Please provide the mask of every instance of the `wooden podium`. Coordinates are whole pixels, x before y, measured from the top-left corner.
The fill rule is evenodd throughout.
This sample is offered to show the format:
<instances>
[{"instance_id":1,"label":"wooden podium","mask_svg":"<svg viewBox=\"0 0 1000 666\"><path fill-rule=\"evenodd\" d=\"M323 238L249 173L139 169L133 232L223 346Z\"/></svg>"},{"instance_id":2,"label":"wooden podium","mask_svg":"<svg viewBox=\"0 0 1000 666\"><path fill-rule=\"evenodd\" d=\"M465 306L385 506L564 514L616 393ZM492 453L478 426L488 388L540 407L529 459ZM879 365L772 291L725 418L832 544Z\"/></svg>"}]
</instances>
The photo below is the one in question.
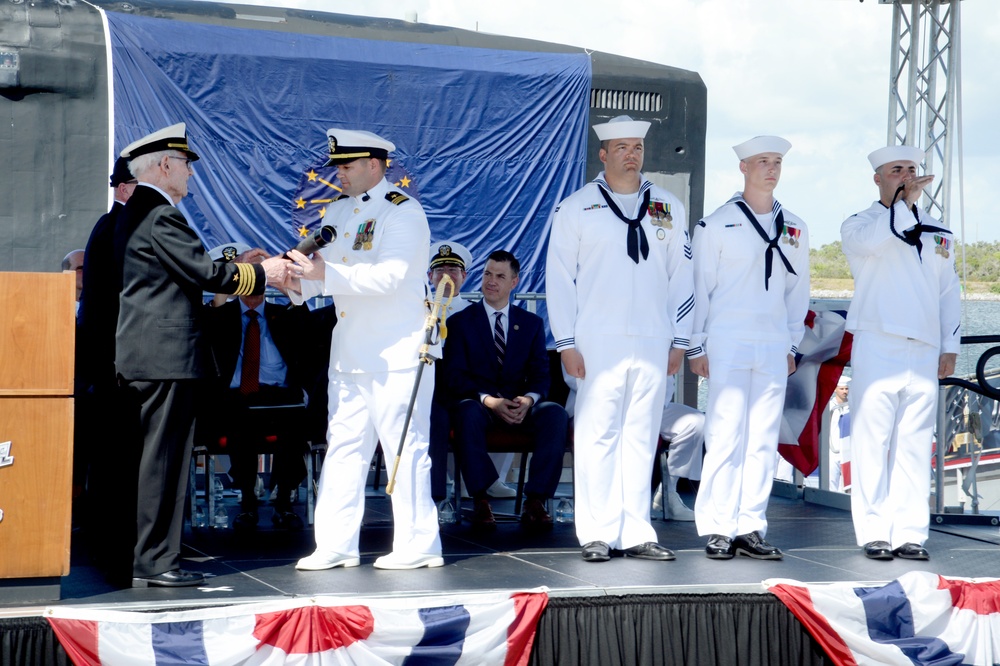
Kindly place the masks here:
<instances>
[{"instance_id":1,"label":"wooden podium","mask_svg":"<svg viewBox=\"0 0 1000 666\"><path fill-rule=\"evenodd\" d=\"M69 573L70 551L73 438L73 390L75 342L75 276L70 273L22 273L0 272L0 419L0 601L5 597L4 587L19 582L5 580L64 576Z\"/></svg>"}]
</instances>

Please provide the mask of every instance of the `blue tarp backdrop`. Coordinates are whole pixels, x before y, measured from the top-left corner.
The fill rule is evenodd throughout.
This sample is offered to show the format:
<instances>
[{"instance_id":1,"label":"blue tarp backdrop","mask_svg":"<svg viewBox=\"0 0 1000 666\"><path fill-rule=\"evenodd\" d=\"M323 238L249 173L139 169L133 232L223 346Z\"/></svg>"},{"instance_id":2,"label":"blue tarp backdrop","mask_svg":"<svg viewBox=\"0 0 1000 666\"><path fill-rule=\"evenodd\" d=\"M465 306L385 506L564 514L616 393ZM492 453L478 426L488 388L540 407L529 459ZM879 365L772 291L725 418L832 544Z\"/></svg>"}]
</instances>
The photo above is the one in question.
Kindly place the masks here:
<instances>
[{"instance_id":1,"label":"blue tarp backdrop","mask_svg":"<svg viewBox=\"0 0 1000 666\"><path fill-rule=\"evenodd\" d=\"M561 199L584 183L591 67L585 54L554 54L376 41L238 29L108 13L114 86L114 146L116 151L149 132L177 122L186 121L191 146L203 159L195 164L189 195L180 206L207 246L238 240L277 253L297 243L300 227L316 228L324 200L337 197L335 171L319 169L327 153L326 130L331 127L366 129L392 140L397 147L388 177L421 202L428 214L433 240L455 239L472 249L476 267L463 291L477 291L486 253L498 247L513 250L523 264L521 291L544 291L544 263L549 216Z\"/></svg>"}]
</instances>

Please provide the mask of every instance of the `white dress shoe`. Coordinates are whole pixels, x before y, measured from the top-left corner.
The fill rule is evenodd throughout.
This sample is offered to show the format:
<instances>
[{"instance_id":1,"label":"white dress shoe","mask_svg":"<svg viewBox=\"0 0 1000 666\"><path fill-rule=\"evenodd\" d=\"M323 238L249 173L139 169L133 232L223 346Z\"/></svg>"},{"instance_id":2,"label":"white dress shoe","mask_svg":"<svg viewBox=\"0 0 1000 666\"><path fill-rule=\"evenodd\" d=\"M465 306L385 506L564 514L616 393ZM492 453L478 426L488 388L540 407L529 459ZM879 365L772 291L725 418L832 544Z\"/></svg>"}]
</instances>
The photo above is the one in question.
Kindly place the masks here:
<instances>
[{"instance_id":1,"label":"white dress shoe","mask_svg":"<svg viewBox=\"0 0 1000 666\"><path fill-rule=\"evenodd\" d=\"M405 554L392 552L376 559L373 566L378 569L393 570L407 570L427 567L428 568L440 567L444 565L444 560L440 555L430 554Z\"/></svg>"},{"instance_id":2,"label":"white dress shoe","mask_svg":"<svg viewBox=\"0 0 1000 666\"><path fill-rule=\"evenodd\" d=\"M360 558L336 553L322 553L317 551L311 555L301 559L297 562L295 568L304 571L314 571L323 570L340 567L348 568L360 566Z\"/></svg>"},{"instance_id":3,"label":"white dress shoe","mask_svg":"<svg viewBox=\"0 0 1000 666\"><path fill-rule=\"evenodd\" d=\"M495 498L515 498L517 495L517 491L503 483L498 478L487 490L488 495Z\"/></svg>"},{"instance_id":4,"label":"white dress shoe","mask_svg":"<svg viewBox=\"0 0 1000 666\"><path fill-rule=\"evenodd\" d=\"M691 522L695 521L695 516L694 511L685 505L679 495L676 491L667 492L667 517L671 520L685 522Z\"/></svg>"}]
</instances>

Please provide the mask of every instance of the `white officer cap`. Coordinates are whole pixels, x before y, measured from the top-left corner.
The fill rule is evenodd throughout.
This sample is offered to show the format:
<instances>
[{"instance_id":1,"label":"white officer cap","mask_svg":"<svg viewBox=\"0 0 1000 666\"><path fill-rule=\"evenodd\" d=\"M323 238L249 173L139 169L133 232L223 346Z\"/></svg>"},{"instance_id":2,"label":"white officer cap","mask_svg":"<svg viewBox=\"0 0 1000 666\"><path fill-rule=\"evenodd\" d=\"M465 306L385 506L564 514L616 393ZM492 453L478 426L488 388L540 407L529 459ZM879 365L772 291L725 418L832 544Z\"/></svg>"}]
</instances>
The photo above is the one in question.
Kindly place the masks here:
<instances>
[{"instance_id":1,"label":"white officer cap","mask_svg":"<svg viewBox=\"0 0 1000 666\"><path fill-rule=\"evenodd\" d=\"M429 270L433 269L440 266L458 266L464 270L468 270L472 263L472 256L470 251L462 245L454 241L444 241L431 244Z\"/></svg>"},{"instance_id":2,"label":"white officer cap","mask_svg":"<svg viewBox=\"0 0 1000 666\"><path fill-rule=\"evenodd\" d=\"M243 243L230 242L215 246L207 252L211 258L216 261L232 262L239 255L250 250L250 246Z\"/></svg>"},{"instance_id":3,"label":"white officer cap","mask_svg":"<svg viewBox=\"0 0 1000 666\"><path fill-rule=\"evenodd\" d=\"M327 131L329 151L329 159L323 166L344 164L362 158L368 158L387 159L389 153L395 150L395 144L369 131L331 128Z\"/></svg>"},{"instance_id":4,"label":"white officer cap","mask_svg":"<svg viewBox=\"0 0 1000 666\"><path fill-rule=\"evenodd\" d=\"M186 131L186 125L182 122L162 129L152 133L130 144L120 153L120 157L130 159L146 154L168 150L176 150L184 152L192 162L199 159L198 155L189 149Z\"/></svg>"},{"instance_id":5,"label":"white officer cap","mask_svg":"<svg viewBox=\"0 0 1000 666\"><path fill-rule=\"evenodd\" d=\"M891 162L902 161L909 161L919 166L925 157L924 151L917 147L901 145L902 146L888 146L874 151L867 156L874 171L883 165Z\"/></svg>"},{"instance_id":6,"label":"white officer cap","mask_svg":"<svg viewBox=\"0 0 1000 666\"><path fill-rule=\"evenodd\" d=\"M616 117L605 123L594 125L593 128L599 140L602 141L626 138L637 138L644 139L651 124L649 121L637 121L626 115Z\"/></svg>"},{"instance_id":7,"label":"white officer cap","mask_svg":"<svg viewBox=\"0 0 1000 666\"><path fill-rule=\"evenodd\" d=\"M740 161L742 161L759 154L768 153L776 153L783 156L791 147L791 143L783 138L775 136L758 136L732 147Z\"/></svg>"}]
</instances>

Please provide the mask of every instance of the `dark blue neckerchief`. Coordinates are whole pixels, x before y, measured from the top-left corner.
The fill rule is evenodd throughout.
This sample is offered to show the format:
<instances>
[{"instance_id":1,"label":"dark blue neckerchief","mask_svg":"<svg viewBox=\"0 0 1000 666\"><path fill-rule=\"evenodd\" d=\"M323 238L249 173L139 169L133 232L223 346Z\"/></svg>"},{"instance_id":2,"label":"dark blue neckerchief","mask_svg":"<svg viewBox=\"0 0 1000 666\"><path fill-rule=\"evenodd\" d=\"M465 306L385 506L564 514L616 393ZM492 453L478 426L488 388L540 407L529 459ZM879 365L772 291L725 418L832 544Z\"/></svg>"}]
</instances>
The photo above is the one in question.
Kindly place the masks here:
<instances>
[{"instance_id":1,"label":"dark blue neckerchief","mask_svg":"<svg viewBox=\"0 0 1000 666\"><path fill-rule=\"evenodd\" d=\"M951 233L948 230L931 225L926 225L921 222L917 208L915 204L908 208L915 218L916 223L913 227L906 230L901 234L896 230L894 222L894 206L899 196L905 190L905 185L900 185L897 189L890 205L888 206L890 214L890 230L895 236L907 244L916 248L918 255L918 259L922 264L922 243L920 239L920 235L925 232L940 232Z\"/></svg>"},{"instance_id":2,"label":"dark blue neckerchief","mask_svg":"<svg viewBox=\"0 0 1000 666\"><path fill-rule=\"evenodd\" d=\"M637 265L639 261L639 252L644 260L648 258L649 246L645 232L640 223L647 212L650 201L650 189L646 188L643 197L643 201L636 218L632 219L626 216L621 210L611 195L605 189L600 182L598 188L609 207L619 219L626 223L628 227L627 234L627 254Z\"/></svg>"},{"instance_id":3,"label":"dark blue neckerchief","mask_svg":"<svg viewBox=\"0 0 1000 666\"><path fill-rule=\"evenodd\" d=\"M784 228L783 212L779 203L775 200L772 209L772 213L775 217L776 233L773 239L769 237L743 199L735 199L736 204L748 219L754 228L767 245L765 256L765 290L769 289L769 279L772 273L773 252L776 250L786 269L791 275L797 275L778 245Z\"/></svg>"}]
</instances>

